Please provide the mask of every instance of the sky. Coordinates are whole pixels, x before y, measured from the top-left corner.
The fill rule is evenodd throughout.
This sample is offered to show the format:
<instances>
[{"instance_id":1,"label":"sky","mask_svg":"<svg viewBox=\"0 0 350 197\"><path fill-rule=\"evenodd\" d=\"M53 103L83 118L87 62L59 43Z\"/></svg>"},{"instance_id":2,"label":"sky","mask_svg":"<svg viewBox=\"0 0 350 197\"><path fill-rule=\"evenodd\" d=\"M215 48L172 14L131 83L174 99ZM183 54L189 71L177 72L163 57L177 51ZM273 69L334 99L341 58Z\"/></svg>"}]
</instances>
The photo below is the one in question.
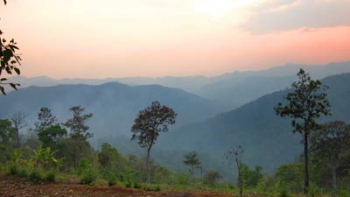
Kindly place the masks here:
<instances>
[{"instance_id":1,"label":"sky","mask_svg":"<svg viewBox=\"0 0 350 197\"><path fill-rule=\"evenodd\" d=\"M323 64L350 60L350 0L103 0L99 1L93 0L8 0L8 5L0 5L0 26L5 38L13 38L17 41L23 61L21 68L22 75L29 77L46 75L55 78L96 78L145 76L149 77L202 75L209 76L216 76L227 72L249 70L260 70L289 63L312 64Z\"/></svg>"}]
</instances>

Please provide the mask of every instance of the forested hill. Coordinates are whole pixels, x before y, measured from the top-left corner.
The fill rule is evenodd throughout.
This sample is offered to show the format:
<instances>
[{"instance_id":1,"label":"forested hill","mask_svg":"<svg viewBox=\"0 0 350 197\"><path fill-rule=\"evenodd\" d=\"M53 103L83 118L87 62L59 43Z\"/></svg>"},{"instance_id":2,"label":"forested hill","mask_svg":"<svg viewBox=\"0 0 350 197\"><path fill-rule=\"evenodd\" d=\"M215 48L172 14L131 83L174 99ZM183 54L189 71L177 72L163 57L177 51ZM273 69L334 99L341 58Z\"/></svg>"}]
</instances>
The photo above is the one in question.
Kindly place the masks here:
<instances>
[{"instance_id":1,"label":"forested hill","mask_svg":"<svg viewBox=\"0 0 350 197\"><path fill-rule=\"evenodd\" d=\"M282 163L293 161L301 152L302 146L300 143L301 139L300 134L293 134L289 119L283 119L275 115L274 108L282 99L288 90L273 93L262 97L254 101L234 110L220 114L213 118L204 121L189 125L168 134L163 139L158 146L165 146L170 149L193 150L204 153L209 153L212 155L216 155L218 159L225 160L224 156L224 152L232 146L242 145L245 149L244 156L244 162L253 165L262 165L265 170L272 170L278 167ZM323 118L323 121L334 120L342 120L349 123L350 113L350 74L343 74L329 77L324 79L323 83L329 86L328 94L332 107L332 117Z\"/></svg>"},{"instance_id":2,"label":"forested hill","mask_svg":"<svg viewBox=\"0 0 350 197\"><path fill-rule=\"evenodd\" d=\"M100 85L61 85L50 87L32 87L24 88L18 91L13 91L6 96L0 97L0 118L7 118L16 112L20 111L29 115L27 122L32 123L36 120L38 111L42 107L47 107L51 108L54 115L56 115L61 122L72 116L69 110L70 107L79 105L85 108L87 113L93 113L93 117L87 122L91 127L91 132L95 133L95 137L103 134L116 135L123 133L130 134L130 130L134 119L139 111L150 105L152 101L157 100L162 104L170 106L175 110L178 115L176 126L179 127L191 122L202 120L218 113L215 106L209 101L200 97L175 88L168 88L156 85L133 86L129 86L114 82Z\"/></svg>"}]
</instances>

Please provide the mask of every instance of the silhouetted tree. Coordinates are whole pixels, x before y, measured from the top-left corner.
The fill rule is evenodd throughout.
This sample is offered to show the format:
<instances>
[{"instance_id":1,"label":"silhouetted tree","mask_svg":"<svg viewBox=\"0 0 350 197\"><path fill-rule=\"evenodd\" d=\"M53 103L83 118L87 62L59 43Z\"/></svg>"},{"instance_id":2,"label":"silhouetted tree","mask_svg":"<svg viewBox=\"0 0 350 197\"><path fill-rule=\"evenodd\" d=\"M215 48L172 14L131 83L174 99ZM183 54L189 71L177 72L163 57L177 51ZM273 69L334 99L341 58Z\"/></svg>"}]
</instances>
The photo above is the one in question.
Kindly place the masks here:
<instances>
[{"instance_id":1,"label":"silhouetted tree","mask_svg":"<svg viewBox=\"0 0 350 197\"><path fill-rule=\"evenodd\" d=\"M337 168L339 167L341 156L344 152L348 150L350 146L350 126L341 121L330 122L322 125L321 129L314 133L312 137L311 144L311 149L314 154L315 159L319 161L319 160L324 161L328 161L332 171L332 183L334 194L338 193L337 192Z\"/></svg>"},{"instance_id":2,"label":"silhouetted tree","mask_svg":"<svg viewBox=\"0 0 350 197\"><path fill-rule=\"evenodd\" d=\"M5 95L5 89L3 85L9 85L13 88L17 90L17 87L21 84L15 83L7 82L7 78L1 77L3 76L3 72L7 72L5 74L12 75L14 71L16 74L20 75L20 69L17 67L20 65L21 57L15 52L20 49L17 47L17 43L12 39L9 41L2 37L3 32L0 29L0 92ZM7 0L3 1L5 5L7 4Z\"/></svg>"},{"instance_id":3,"label":"silhouetted tree","mask_svg":"<svg viewBox=\"0 0 350 197\"><path fill-rule=\"evenodd\" d=\"M160 133L161 132L168 132L168 125L172 125L175 124L175 119L177 114L175 113L173 109L164 105L161 105L158 101L154 101L151 105L145 109L140 111L137 117L134 121L134 125L132 126L131 131L133 134L131 140L138 140L140 147L147 149L146 164L146 168L147 174L146 182L150 184L150 174L149 161L151 149Z\"/></svg>"},{"instance_id":4,"label":"silhouetted tree","mask_svg":"<svg viewBox=\"0 0 350 197\"><path fill-rule=\"evenodd\" d=\"M27 115L22 112L17 112L12 115L11 120L14 126L16 135L16 139L17 147L19 148L21 146L20 137L19 131L23 128L28 126L25 120L27 117Z\"/></svg>"},{"instance_id":5,"label":"silhouetted tree","mask_svg":"<svg viewBox=\"0 0 350 197\"><path fill-rule=\"evenodd\" d=\"M87 120L93 116L93 114L91 113L86 114L82 114L85 109L80 106L75 106L69 109L73 112L73 116L70 120L69 118L65 123L63 123L64 126L70 129L70 136L74 139L80 138L85 140L89 138L93 137L93 134L89 132L88 133L89 126L88 126L85 124L86 120Z\"/></svg>"},{"instance_id":6,"label":"silhouetted tree","mask_svg":"<svg viewBox=\"0 0 350 197\"><path fill-rule=\"evenodd\" d=\"M38 133L38 131L46 129L50 127L58 124L57 121L56 117L51 113L51 109L50 109L46 107L42 107L39 112L37 116L38 121L36 122L35 123L35 129Z\"/></svg>"},{"instance_id":7,"label":"silhouetted tree","mask_svg":"<svg viewBox=\"0 0 350 197\"><path fill-rule=\"evenodd\" d=\"M244 196L243 195L244 186L244 182L243 169L244 165L242 161L242 159L244 151L242 147L240 145L235 148L232 148L230 149L225 153L226 159L233 163L233 160L236 164L237 169L238 173L238 179L237 183L240 190L240 197Z\"/></svg>"},{"instance_id":8,"label":"silhouetted tree","mask_svg":"<svg viewBox=\"0 0 350 197\"><path fill-rule=\"evenodd\" d=\"M191 175L194 175L194 170L195 168L200 166L201 164L201 163L198 156L197 152L193 151L194 152L190 152L184 155L183 155L185 159L184 161L183 159L183 163L190 166L189 173L190 171Z\"/></svg>"},{"instance_id":9,"label":"silhouetted tree","mask_svg":"<svg viewBox=\"0 0 350 197\"><path fill-rule=\"evenodd\" d=\"M320 80L312 80L309 74L302 69L301 68L297 75L299 80L292 84L292 91L287 94L285 99L288 103L278 103L277 107L275 107L276 114L282 117L288 117L292 118L291 124L294 129L293 132L298 132L303 135L304 151L304 158L305 166L304 171L305 174L304 193L308 194L309 184L309 169L308 165L309 161L308 155L309 145L309 136L310 132L314 131L319 126L315 120L322 115L330 115L330 104L327 98L325 91L328 87L323 85Z\"/></svg>"}]
</instances>

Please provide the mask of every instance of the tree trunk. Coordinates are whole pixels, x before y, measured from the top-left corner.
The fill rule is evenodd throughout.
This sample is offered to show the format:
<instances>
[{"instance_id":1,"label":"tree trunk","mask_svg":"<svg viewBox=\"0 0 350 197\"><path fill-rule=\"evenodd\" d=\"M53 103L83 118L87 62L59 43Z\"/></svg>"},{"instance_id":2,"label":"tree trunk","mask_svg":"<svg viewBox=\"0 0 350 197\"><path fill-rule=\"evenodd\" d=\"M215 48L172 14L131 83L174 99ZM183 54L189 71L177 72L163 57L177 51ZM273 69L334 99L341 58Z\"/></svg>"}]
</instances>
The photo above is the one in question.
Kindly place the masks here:
<instances>
[{"instance_id":1,"label":"tree trunk","mask_svg":"<svg viewBox=\"0 0 350 197\"><path fill-rule=\"evenodd\" d=\"M20 148L21 146L20 138L19 133L19 128L17 127L15 127L16 137L17 148Z\"/></svg>"},{"instance_id":2,"label":"tree trunk","mask_svg":"<svg viewBox=\"0 0 350 197\"><path fill-rule=\"evenodd\" d=\"M309 133L306 129L304 132L304 157L305 167L304 171L305 175L304 190L304 194L308 194L309 186L309 175L308 158L308 133Z\"/></svg>"},{"instance_id":3,"label":"tree trunk","mask_svg":"<svg viewBox=\"0 0 350 197\"><path fill-rule=\"evenodd\" d=\"M335 196L337 193L337 177L336 166L334 162L332 162L332 167L331 165L332 169L332 180L333 192Z\"/></svg>"},{"instance_id":4,"label":"tree trunk","mask_svg":"<svg viewBox=\"0 0 350 197\"><path fill-rule=\"evenodd\" d=\"M150 183L151 181L150 173L149 160L150 156L151 146L147 149L146 165L146 183Z\"/></svg>"}]
</instances>

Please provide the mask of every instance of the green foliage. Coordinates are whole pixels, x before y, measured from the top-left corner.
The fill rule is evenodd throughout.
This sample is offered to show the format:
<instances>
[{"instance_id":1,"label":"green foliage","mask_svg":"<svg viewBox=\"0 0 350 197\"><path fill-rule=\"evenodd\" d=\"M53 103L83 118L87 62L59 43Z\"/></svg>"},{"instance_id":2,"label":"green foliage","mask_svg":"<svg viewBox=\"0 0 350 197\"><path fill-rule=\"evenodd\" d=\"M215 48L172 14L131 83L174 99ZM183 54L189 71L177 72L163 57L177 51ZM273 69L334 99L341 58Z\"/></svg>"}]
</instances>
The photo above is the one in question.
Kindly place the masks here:
<instances>
[{"instance_id":1,"label":"green foliage","mask_svg":"<svg viewBox=\"0 0 350 197\"><path fill-rule=\"evenodd\" d=\"M63 140L67 133L66 129L62 128L58 125L54 125L56 126L51 126L47 128L40 130L39 129L37 134L40 141L42 142L44 148L45 147L50 147L54 150L57 150L57 144L62 140Z\"/></svg>"},{"instance_id":2,"label":"green foliage","mask_svg":"<svg viewBox=\"0 0 350 197\"><path fill-rule=\"evenodd\" d=\"M214 185L215 184L221 179L223 178L218 171L211 171L207 172L204 176L203 180L204 184Z\"/></svg>"},{"instance_id":3,"label":"green foliage","mask_svg":"<svg viewBox=\"0 0 350 197\"><path fill-rule=\"evenodd\" d=\"M173 176L175 177L173 177L175 185L176 184L185 185L189 185L191 182L191 178L189 174L188 173L184 173L180 171L178 171L173 173L175 174Z\"/></svg>"},{"instance_id":4,"label":"green foliage","mask_svg":"<svg viewBox=\"0 0 350 197\"><path fill-rule=\"evenodd\" d=\"M14 163L11 162L8 166L8 170L7 174L10 175L18 175L20 170L18 164Z\"/></svg>"},{"instance_id":5,"label":"green foliage","mask_svg":"<svg viewBox=\"0 0 350 197\"><path fill-rule=\"evenodd\" d=\"M339 189L337 196L340 197L349 197L350 195L350 191L348 190L341 189L340 191Z\"/></svg>"},{"instance_id":6,"label":"green foliage","mask_svg":"<svg viewBox=\"0 0 350 197\"><path fill-rule=\"evenodd\" d=\"M89 126L87 126L85 122L93 116L93 114L91 113L85 114L81 114L86 110L80 106L75 106L70 108L71 109L69 110L73 112L73 116L70 120L69 118L65 123L63 123L64 126L70 129L70 135L73 139L77 139L86 140L93 137L93 133L88 132L89 128Z\"/></svg>"},{"instance_id":7,"label":"green foliage","mask_svg":"<svg viewBox=\"0 0 350 197\"><path fill-rule=\"evenodd\" d=\"M288 192L285 188L282 188L279 193L278 197L290 197L289 193Z\"/></svg>"},{"instance_id":8,"label":"green foliage","mask_svg":"<svg viewBox=\"0 0 350 197\"><path fill-rule=\"evenodd\" d=\"M56 117L51 113L51 109L50 109L46 107L42 107L39 112L37 116L38 121L36 122L35 123L35 131L39 132L40 131L46 129L55 125L58 125Z\"/></svg>"},{"instance_id":9,"label":"green foliage","mask_svg":"<svg viewBox=\"0 0 350 197\"><path fill-rule=\"evenodd\" d=\"M108 184L110 186L116 185L117 183L117 178L115 176L111 175L110 174L107 178Z\"/></svg>"},{"instance_id":10,"label":"green foliage","mask_svg":"<svg viewBox=\"0 0 350 197\"><path fill-rule=\"evenodd\" d=\"M15 133L15 129L12 125L12 122L7 119L0 119L0 153L1 151L0 158L0 163L3 162L4 162L10 159L15 146L15 140L16 138Z\"/></svg>"},{"instance_id":11,"label":"green foliage","mask_svg":"<svg viewBox=\"0 0 350 197\"><path fill-rule=\"evenodd\" d=\"M47 171L45 175L45 178L44 178L46 182L50 183L55 182L56 176L56 170L52 169L48 171Z\"/></svg>"},{"instance_id":12,"label":"green foliage","mask_svg":"<svg viewBox=\"0 0 350 197\"><path fill-rule=\"evenodd\" d=\"M58 167L61 163L62 161L56 159L51 151L51 147L49 147L43 148L42 145L38 145L40 146L35 150L32 151L34 151L34 155L31 158L31 162L35 168L49 169L51 167Z\"/></svg>"},{"instance_id":13,"label":"green foliage","mask_svg":"<svg viewBox=\"0 0 350 197\"><path fill-rule=\"evenodd\" d=\"M28 177L29 175L27 168L23 167L20 169L18 176L19 175L21 177Z\"/></svg>"},{"instance_id":14,"label":"green foliage","mask_svg":"<svg viewBox=\"0 0 350 197\"><path fill-rule=\"evenodd\" d=\"M197 152L193 151L193 152L188 153L184 155L183 155L185 159L184 161L183 159L183 163L190 166L189 173L190 171L191 175L194 175L194 168L197 167L201 166L201 163L198 156Z\"/></svg>"},{"instance_id":15,"label":"green foliage","mask_svg":"<svg viewBox=\"0 0 350 197\"><path fill-rule=\"evenodd\" d=\"M40 170L35 168L35 169L32 170L29 174L29 180L36 184L40 183L44 181L44 178L41 171Z\"/></svg>"},{"instance_id":16,"label":"green foliage","mask_svg":"<svg viewBox=\"0 0 350 197\"><path fill-rule=\"evenodd\" d=\"M64 165L65 169L67 169L72 168L77 169L79 161L83 158L87 158L91 157L92 152L90 144L88 141L82 139L78 139L68 138L59 142L57 146L57 151L56 155L60 158L64 158Z\"/></svg>"},{"instance_id":17,"label":"green foliage","mask_svg":"<svg viewBox=\"0 0 350 197\"><path fill-rule=\"evenodd\" d=\"M282 188L284 188L289 191L297 192L301 192L302 191L303 181L303 164L299 162L299 163L284 164L280 166L277 170L276 175L277 180Z\"/></svg>"},{"instance_id":18,"label":"green foliage","mask_svg":"<svg viewBox=\"0 0 350 197\"><path fill-rule=\"evenodd\" d=\"M91 168L87 168L89 169L84 170L82 174L82 176L80 180L80 183L83 184L91 185L93 182L97 180L98 176L97 172L95 172L97 171Z\"/></svg>"}]
</instances>

